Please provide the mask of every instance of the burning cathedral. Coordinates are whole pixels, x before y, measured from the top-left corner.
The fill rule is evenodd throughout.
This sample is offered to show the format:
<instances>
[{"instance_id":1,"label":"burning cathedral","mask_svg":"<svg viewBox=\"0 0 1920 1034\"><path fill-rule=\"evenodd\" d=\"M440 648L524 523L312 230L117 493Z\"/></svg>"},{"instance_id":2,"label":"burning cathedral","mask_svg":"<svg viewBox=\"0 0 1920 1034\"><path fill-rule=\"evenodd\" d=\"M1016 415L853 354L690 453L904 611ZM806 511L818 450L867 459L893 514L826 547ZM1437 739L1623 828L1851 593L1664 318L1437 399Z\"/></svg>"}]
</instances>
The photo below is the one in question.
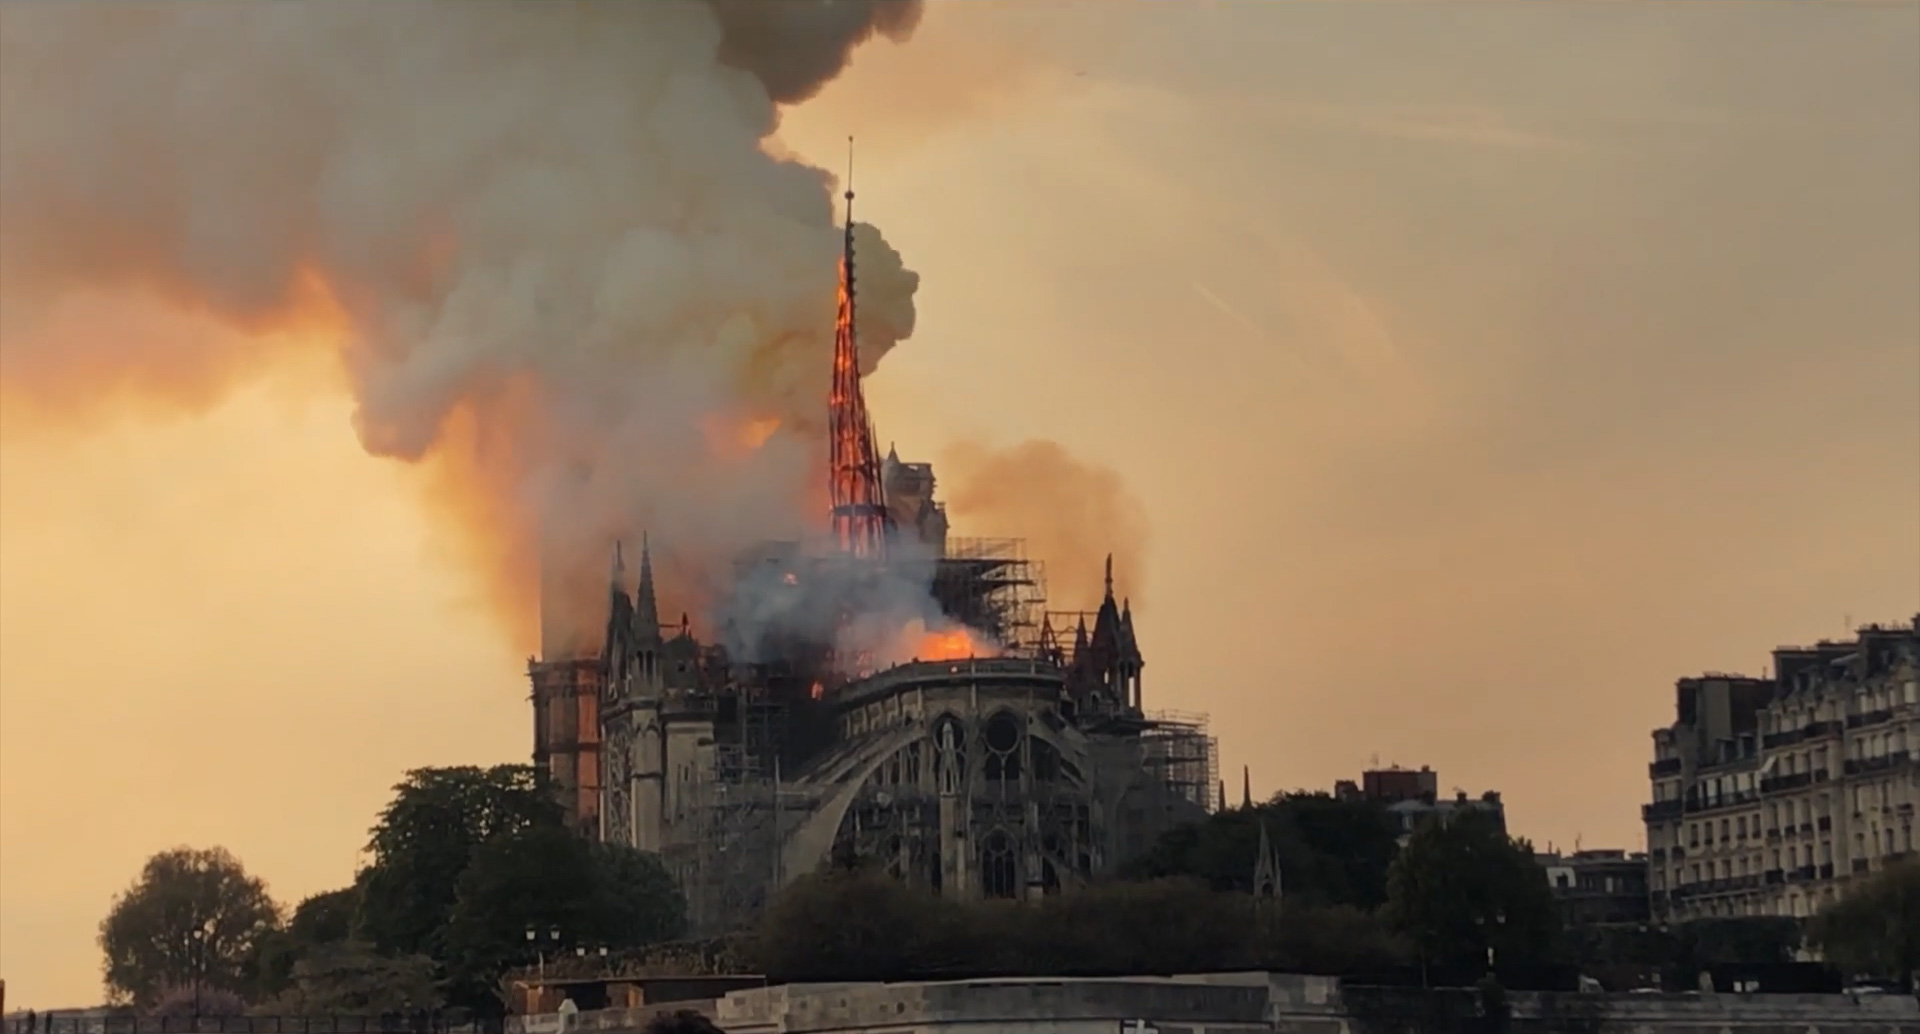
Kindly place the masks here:
<instances>
[{"instance_id":1,"label":"burning cathedral","mask_svg":"<svg viewBox=\"0 0 1920 1034\"><path fill-rule=\"evenodd\" d=\"M720 644L696 639L686 619L668 625L659 613L650 544L642 537L631 583L624 552L614 547L603 645L598 656L547 656L530 663L536 765L548 773L579 832L659 854L685 893L695 934L712 935L749 923L779 885L825 865L861 862L948 896L1018 898L1050 894L1106 876L1171 826L1202 816L1217 798L1216 748L1203 718L1147 711L1142 658L1129 605L1114 596L1109 557L1106 594L1092 611L1048 610L1041 567L1017 541L951 537L930 464L879 458L861 387L854 327L853 240L849 190L830 400L831 539L823 543L769 543L738 560L737 583L752 605L723 609Z\"/></svg>"}]
</instances>

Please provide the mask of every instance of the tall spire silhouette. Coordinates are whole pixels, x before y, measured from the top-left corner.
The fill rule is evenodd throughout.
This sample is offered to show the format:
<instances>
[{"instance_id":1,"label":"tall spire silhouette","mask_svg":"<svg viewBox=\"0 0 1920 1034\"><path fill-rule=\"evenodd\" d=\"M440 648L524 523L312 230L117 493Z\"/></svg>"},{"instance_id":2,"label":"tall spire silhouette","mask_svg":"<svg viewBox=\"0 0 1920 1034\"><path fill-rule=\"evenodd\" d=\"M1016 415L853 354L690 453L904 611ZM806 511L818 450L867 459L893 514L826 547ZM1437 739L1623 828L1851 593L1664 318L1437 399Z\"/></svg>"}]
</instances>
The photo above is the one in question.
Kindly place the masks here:
<instances>
[{"instance_id":1,"label":"tall spire silhouette","mask_svg":"<svg viewBox=\"0 0 1920 1034\"><path fill-rule=\"evenodd\" d=\"M660 635L660 624L648 537L643 532L638 586L635 594L633 623L637 634L647 641L657 641Z\"/></svg>"},{"instance_id":2,"label":"tall spire silhouette","mask_svg":"<svg viewBox=\"0 0 1920 1034\"><path fill-rule=\"evenodd\" d=\"M830 411L830 472L831 524L835 541L843 552L856 557L882 558L885 553L888 523L873 432L862 389L856 333L852 169L852 140L850 136L844 241L840 270Z\"/></svg>"}]
</instances>

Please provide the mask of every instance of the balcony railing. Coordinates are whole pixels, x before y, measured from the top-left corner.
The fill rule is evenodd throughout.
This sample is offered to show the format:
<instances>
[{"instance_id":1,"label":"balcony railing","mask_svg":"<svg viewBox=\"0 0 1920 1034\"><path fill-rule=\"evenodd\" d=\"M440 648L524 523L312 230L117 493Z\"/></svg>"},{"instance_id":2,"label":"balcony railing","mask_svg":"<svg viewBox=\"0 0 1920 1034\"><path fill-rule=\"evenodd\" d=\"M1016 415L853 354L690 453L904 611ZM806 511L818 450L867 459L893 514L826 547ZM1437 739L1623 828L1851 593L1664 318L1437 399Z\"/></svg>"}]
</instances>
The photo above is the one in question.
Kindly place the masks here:
<instances>
[{"instance_id":1,"label":"balcony railing","mask_svg":"<svg viewBox=\"0 0 1920 1034\"><path fill-rule=\"evenodd\" d=\"M1649 764L1649 775L1653 778L1657 778L1674 775L1682 772L1682 758L1674 757L1654 761Z\"/></svg>"},{"instance_id":2,"label":"balcony railing","mask_svg":"<svg viewBox=\"0 0 1920 1034\"><path fill-rule=\"evenodd\" d=\"M1849 759L1844 762L1844 771L1848 776L1890 769L1906 760L1905 755L1890 754L1873 758Z\"/></svg>"},{"instance_id":3,"label":"balcony railing","mask_svg":"<svg viewBox=\"0 0 1920 1034\"><path fill-rule=\"evenodd\" d=\"M1684 811L1684 803L1679 800L1669 800L1650 803L1643 806L1643 820L1650 822L1654 822L1672 819L1680 817Z\"/></svg>"},{"instance_id":4,"label":"balcony railing","mask_svg":"<svg viewBox=\"0 0 1920 1034\"><path fill-rule=\"evenodd\" d=\"M1763 749L1791 746L1803 741L1837 733L1840 729L1840 724L1832 721L1815 721L1799 729L1784 730L1762 736Z\"/></svg>"},{"instance_id":5,"label":"balcony railing","mask_svg":"<svg viewBox=\"0 0 1920 1034\"><path fill-rule=\"evenodd\" d=\"M1882 724L1891 720L1892 712L1887 708L1874 711L1849 715L1846 719L1847 728L1851 729L1867 727Z\"/></svg>"},{"instance_id":6,"label":"balcony railing","mask_svg":"<svg viewBox=\"0 0 1920 1034\"><path fill-rule=\"evenodd\" d=\"M1763 794L1790 791L1811 785L1814 780L1812 773L1803 772L1787 775L1782 775L1762 778L1759 791Z\"/></svg>"}]
</instances>

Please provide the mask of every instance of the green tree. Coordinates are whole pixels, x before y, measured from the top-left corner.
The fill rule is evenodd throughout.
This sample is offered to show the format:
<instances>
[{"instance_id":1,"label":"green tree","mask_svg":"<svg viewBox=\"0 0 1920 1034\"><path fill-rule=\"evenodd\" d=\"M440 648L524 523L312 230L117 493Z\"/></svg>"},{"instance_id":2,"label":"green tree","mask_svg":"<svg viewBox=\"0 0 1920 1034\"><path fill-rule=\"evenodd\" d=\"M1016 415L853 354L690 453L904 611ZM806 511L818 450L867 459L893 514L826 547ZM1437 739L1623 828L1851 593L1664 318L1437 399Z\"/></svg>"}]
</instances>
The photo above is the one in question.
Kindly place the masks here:
<instances>
[{"instance_id":1,"label":"green tree","mask_svg":"<svg viewBox=\"0 0 1920 1034\"><path fill-rule=\"evenodd\" d=\"M284 926L262 940L256 967L257 992L262 995L278 995L294 983L296 965L317 949L345 943L350 939L359 902L359 891L356 886L314 895L302 901Z\"/></svg>"},{"instance_id":2,"label":"green tree","mask_svg":"<svg viewBox=\"0 0 1920 1034\"><path fill-rule=\"evenodd\" d=\"M1336 975L1376 972L1408 962L1411 955L1407 945L1387 927L1377 914L1345 905L1318 907L1287 903L1279 910L1262 913L1257 926L1254 965L1274 971Z\"/></svg>"},{"instance_id":3,"label":"green tree","mask_svg":"<svg viewBox=\"0 0 1920 1034\"><path fill-rule=\"evenodd\" d=\"M534 830L562 829L562 809L535 769L528 766L497 766L486 769L468 767L420 769L409 772L373 829L369 846L374 863L360 875L356 934L385 952L436 955L436 939L447 925L457 902L459 882L477 850L498 838L519 836Z\"/></svg>"},{"instance_id":4,"label":"green tree","mask_svg":"<svg viewBox=\"0 0 1920 1034\"><path fill-rule=\"evenodd\" d=\"M1407 938L1423 962L1449 967L1478 968L1493 959L1494 963L1544 961L1554 949L1559 930L1559 914L1544 869L1535 861L1530 843L1508 837L1495 817L1479 811L1463 811L1444 821L1430 821L1415 832L1390 869L1384 918Z\"/></svg>"},{"instance_id":5,"label":"green tree","mask_svg":"<svg viewBox=\"0 0 1920 1034\"><path fill-rule=\"evenodd\" d=\"M248 875L239 861L224 849L177 848L151 856L134 883L116 899L100 927L99 943L105 957L104 976L109 997L147 1006L173 988L220 989L237 993L250 989L253 965L263 941L276 929L280 915L263 882Z\"/></svg>"},{"instance_id":6,"label":"green tree","mask_svg":"<svg viewBox=\"0 0 1920 1034\"><path fill-rule=\"evenodd\" d=\"M889 980L967 971L980 965L983 946L971 938L978 919L956 903L871 870L837 868L806 875L784 888L769 904L754 949L763 970L771 979L790 981Z\"/></svg>"},{"instance_id":7,"label":"green tree","mask_svg":"<svg viewBox=\"0 0 1920 1034\"><path fill-rule=\"evenodd\" d=\"M1122 873L1130 879L1185 877L1201 880L1216 891L1251 893L1260 836L1263 826L1279 861L1286 898L1310 905L1349 905L1369 911L1385 901L1387 870L1397 852L1397 831L1385 808L1373 802L1340 800L1323 793L1301 792L1277 796L1266 804L1216 813L1203 821L1178 827L1163 835L1146 854L1128 863Z\"/></svg>"},{"instance_id":8,"label":"green tree","mask_svg":"<svg viewBox=\"0 0 1920 1034\"><path fill-rule=\"evenodd\" d=\"M509 966L530 962L537 947L529 944L526 932L533 929L546 950L604 947L617 950L639 948L683 933L686 904L656 856L626 848L591 843L558 826L543 826L491 840L480 847L458 881L455 906L440 940L452 1001L477 1009L496 1010L498 978ZM551 944L549 930L561 931L560 945Z\"/></svg>"},{"instance_id":9,"label":"green tree","mask_svg":"<svg viewBox=\"0 0 1920 1034\"><path fill-rule=\"evenodd\" d=\"M617 844L591 843L596 929L609 947L639 947L680 938L686 933L687 916L686 901L659 856Z\"/></svg>"},{"instance_id":10,"label":"green tree","mask_svg":"<svg viewBox=\"0 0 1920 1034\"><path fill-rule=\"evenodd\" d=\"M1920 860L1909 859L1890 866L1866 880L1853 884L1845 895L1819 912L1809 925L1808 937L1830 963L1855 975L1869 975L1901 979L1911 990L1920 967Z\"/></svg>"},{"instance_id":11,"label":"green tree","mask_svg":"<svg viewBox=\"0 0 1920 1034\"><path fill-rule=\"evenodd\" d=\"M288 985L255 1011L280 1016L345 1015L366 1015L436 1009L442 1004L435 965L432 959L417 955L384 956L362 942L330 941L313 944L294 964Z\"/></svg>"},{"instance_id":12,"label":"green tree","mask_svg":"<svg viewBox=\"0 0 1920 1034\"><path fill-rule=\"evenodd\" d=\"M1097 885L1047 898L1036 904L1013 905L1022 928L1004 941L1018 949L1018 955L1001 968L1009 971L1077 975L1167 974L1245 967L1254 930L1255 903L1251 895L1215 892L1198 879L1172 878L1144 882Z\"/></svg>"}]
</instances>

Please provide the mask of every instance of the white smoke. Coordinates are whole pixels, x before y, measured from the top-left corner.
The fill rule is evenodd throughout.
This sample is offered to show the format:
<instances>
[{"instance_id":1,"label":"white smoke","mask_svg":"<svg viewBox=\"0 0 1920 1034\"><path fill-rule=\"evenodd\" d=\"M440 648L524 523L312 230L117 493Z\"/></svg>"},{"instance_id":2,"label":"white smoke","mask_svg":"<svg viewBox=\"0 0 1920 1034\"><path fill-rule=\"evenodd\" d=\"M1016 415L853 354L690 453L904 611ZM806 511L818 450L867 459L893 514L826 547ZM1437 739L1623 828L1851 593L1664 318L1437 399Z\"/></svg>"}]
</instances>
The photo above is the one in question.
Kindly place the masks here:
<instances>
[{"instance_id":1,"label":"white smoke","mask_svg":"<svg viewBox=\"0 0 1920 1034\"><path fill-rule=\"evenodd\" d=\"M525 607L542 547L565 581L597 583L583 598L599 606L606 542L648 528L658 549L705 565L765 536L796 537L805 530L829 367L837 248L831 174L764 151L781 102L810 97L873 32L904 39L919 17L918 3L451 3L254 2L0 5L0 387L26 399L64 391L63 406L104 405L106 380L226 381L236 358L223 348L168 351L179 337L94 342L42 332L46 317L75 292L146 292L252 330L300 322L322 287L345 317L344 367L357 400L356 432L373 455L446 461L471 512L504 542L490 572ZM858 229L863 364L869 368L912 328L916 278L871 228ZM782 429L764 447L715 463L714 437L741 420L779 418Z\"/></svg>"}]
</instances>

